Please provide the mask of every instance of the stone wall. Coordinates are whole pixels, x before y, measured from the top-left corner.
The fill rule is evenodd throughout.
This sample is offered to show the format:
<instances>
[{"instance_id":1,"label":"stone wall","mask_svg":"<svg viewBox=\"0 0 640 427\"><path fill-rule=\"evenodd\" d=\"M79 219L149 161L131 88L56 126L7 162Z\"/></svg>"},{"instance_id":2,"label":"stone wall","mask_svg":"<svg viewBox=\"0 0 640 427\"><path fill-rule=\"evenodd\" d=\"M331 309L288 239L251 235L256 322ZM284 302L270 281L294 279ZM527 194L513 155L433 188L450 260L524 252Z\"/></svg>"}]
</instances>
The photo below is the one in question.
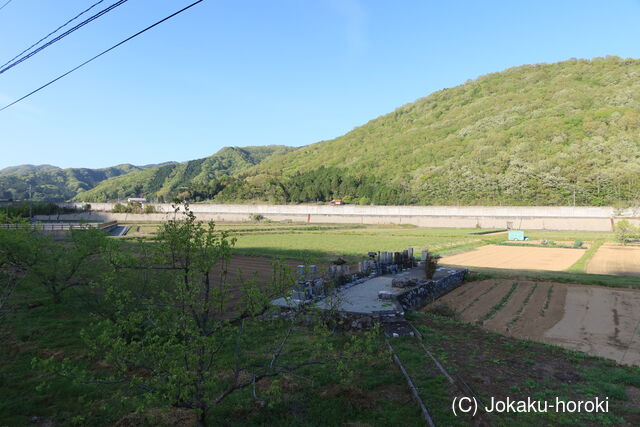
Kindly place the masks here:
<instances>
[{"instance_id":1,"label":"stone wall","mask_svg":"<svg viewBox=\"0 0 640 427\"><path fill-rule=\"evenodd\" d=\"M425 281L416 287L398 296L398 301L406 311L420 308L429 303L434 301L447 293L460 286L463 282L465 275L469 272L466 268L445 276L437 280L431 280Z\"/></svg>"}]
</instances>

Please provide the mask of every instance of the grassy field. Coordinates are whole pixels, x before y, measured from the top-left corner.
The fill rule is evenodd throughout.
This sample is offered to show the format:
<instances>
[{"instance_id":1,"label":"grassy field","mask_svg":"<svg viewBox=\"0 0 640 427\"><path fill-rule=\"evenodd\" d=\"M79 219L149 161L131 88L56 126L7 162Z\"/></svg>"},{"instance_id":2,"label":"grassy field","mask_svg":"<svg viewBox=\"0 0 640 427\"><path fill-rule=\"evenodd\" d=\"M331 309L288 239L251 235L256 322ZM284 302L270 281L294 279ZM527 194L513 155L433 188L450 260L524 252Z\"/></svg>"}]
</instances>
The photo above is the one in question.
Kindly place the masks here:
<instances>
[{"instance_id":1,"label":"grassy field","mask_svg":"<svg viewBox=\"0 0 640 427\"><path fill-rule=\"evenodd\" d=\"M79 384L45 370L33 360L71 358L88 367L99 369L101 361L92 359L80 336L90 319L85 295L78 291L68 295L63 305L53 305L40 287L23 287L14 297L15 310L0 327L0 425L62 424L67 425L154 425L189 424L193 422L193 413L175 409L152 409L137 413L118 385ZM615 424L639 425L640 370L556 347L501 336L430 313L418 313L411 318L448 371L464 378L483 399L493 396L533 397L542 399L611 396L613 410L610 414L590 417L583 414L509 415L491 417L487 421L500 425ZM297 377L287 377L280 385L284 393L266 406L257 405L249 391L240 393L213 410L210 421L212 425L423 425L419 411L400 373L388 356L381 354L378 360L356 364L352 383L339 382L331 369L318 367L306 373L315 381ZM341 256L357 261L372 250L428 249L442 253L453 253L506 239L506 234L486 235L468 234L478 230L432 229L392 226L260 224L223 224L219 228L235 232L239 254L326 260ZM613 238L612 233L528 232L529 238L563 241L581 240L594 243L582 258L566 272L517 271L473 269L469 281L492 277L558 281L620 287L638 287L637 278L630 277L584 274L584 267L598 244ZM409 339L400 338L392 343L415 382L438 425L466 425L469 420L454 418L449 410L453 391L450 386L430 364L422 349ZM153 235L158 227L152 224L134 224L133 235ZM268 339L256 337L256 345L265 345ZM300 343L301 351L310 341Z\"/></svg>"},{"instance_id":2,"label":"grassy field","mask_svg":"<svg viewBox=\"0 0 640 427\"><path fill-rule=\"evenodd\" d=\"M539 425L638 425L640 418L638 395L640 388L640 368L617 365L612 361L536 342L508 337L484 330L479 327L459 322L455 319L425 311L410 313L409 317L423 337L429 351L435 355L452 377L465 381L486 405L491 397L519 399L531 398L552 403L557 396L562 400L584 400L597 396L610 398L610 413L593 414L583 413L557 413L531 414L523 413L483 414L484 425L522 426ZM449 408L454 395L460 395L460 391L451 388L443 376L438 374L426 361L423 350L413 339L402 338L394 342L394 346L406 368L415 379L419 390L437 425L464 425L473 424L471 420L454 417Z\"/></svg>"},{"instance_id":3,"label":"grassy field","mask_svg":"<svg viewBox=\"0 0 640 427\"><path fill-rule=\"evenodd\" d=\"M467 250L483 245L506 240L506 234L490 235L473 235L474 229L429 229L410 226L380 225L324 224L320 225L267 223L252 223L229 224L222 223L215 226L220 230L230 231L238 240L236 245L237 253L254 256L281 257L299 259L310 259L320 262L334 259L339 256L351 261L359 260L371 251L399 251L412 247L419 252L423 249L445 254ZM132 229L127 236L132 237L153 234L156 226L132 224Z\"/></svg>"},{"instance_id":4,"label":"grassy field","mask_svg":"<svg viewBox=\"0 0 640 427\"><path fill-rule=\"evenodd\" d=\"M120 385L75 383L71 379L51 373L34 361L52 358L59 360L69 358L90 369L99 369L104 362L93 359L80 336L91 317L86 301L87 295L80 291L69 294L62 305L51 304L49 296L38 287L24 287L17 296L14 311L0 331L0 425L14 426L41 425L113 425L120 421L124 425L194 425L194 412L176 409L148 409L138 414ZM210 425L287 425L294 426L317 425L340 425L344 423L396 425L404 424L421 425L419 409L414 405L408 390L404 387L400 373L384 355L376 360L356 363L355 368L357 374L352 382L344 383L336 376L334 367L313 367L301 372L296 376L285 377L278 383L283 393L273 398L267 406L256 405L249 389L239 393L213 410L209 418ZM301 355L312 342L313 335L310 331L298 345ZM254 336L256 348L275 342L275 338ZM266 382L257 390L267 396L271 382Z\"/></svg>"}]
</instances>

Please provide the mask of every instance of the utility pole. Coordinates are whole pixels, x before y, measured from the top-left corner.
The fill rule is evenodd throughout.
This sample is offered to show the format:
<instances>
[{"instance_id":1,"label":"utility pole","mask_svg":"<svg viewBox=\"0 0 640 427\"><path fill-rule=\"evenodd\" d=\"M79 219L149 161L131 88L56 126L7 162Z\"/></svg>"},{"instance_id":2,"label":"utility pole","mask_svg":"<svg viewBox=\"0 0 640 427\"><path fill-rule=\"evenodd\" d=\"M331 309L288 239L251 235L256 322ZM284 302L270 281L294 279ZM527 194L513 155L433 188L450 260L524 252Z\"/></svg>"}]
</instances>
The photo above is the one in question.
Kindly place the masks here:
<instances>
[{"instance_id":1,"label":"utility pole","mask_svg":"<svg viewBox=\"0 0 640 427\"><path fill-rule=\"evenodd\" d=\"M29 184L29 218L30 224L32 221L32 186L33 185Z\"/></svg>"}]
</instances>

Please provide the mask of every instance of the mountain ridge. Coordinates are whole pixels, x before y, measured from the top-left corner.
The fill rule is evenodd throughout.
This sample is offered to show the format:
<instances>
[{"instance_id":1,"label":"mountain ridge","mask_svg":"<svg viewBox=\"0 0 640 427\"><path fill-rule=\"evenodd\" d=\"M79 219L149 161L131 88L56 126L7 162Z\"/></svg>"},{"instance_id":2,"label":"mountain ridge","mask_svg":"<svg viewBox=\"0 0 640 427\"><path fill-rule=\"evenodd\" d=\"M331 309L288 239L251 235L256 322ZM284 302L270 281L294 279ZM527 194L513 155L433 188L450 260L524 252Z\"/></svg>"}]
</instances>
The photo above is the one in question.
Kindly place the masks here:
<instances>
[{"instance_id":1,"label":"mountain ridge","mask_svg":"<svg viewBox=\"0 0 640 427\"><path fill-rule=\"evenodd\" d=\"M214 201L225 202L256 200L292 203L323 201L341 198L353 203L438 205L612 205L640 200L640 60L607 57L590 60L573 59L551 64L524 65L485 75L456 87L440 90L372 120L340 137L305 146L284 156L274 157L240 173L236 180L213 196Z\"/></svg>"},{"instance_id":2,"label":"mountain ridge","mask_svg":"<svg viewBox=\"0 0 640 427\"><path fill-rule=\"evenodd\" d=\"M191 191L192 197L197 198L198 189L207 187L209 182L232 175L257 164L269 157L289 152L296 148L279 145L267 146L225 147L210 156L185 162L168 164L149 168L106 180L93 188L77 194L72 200L92 202L131 197L144 197L150 200L159 201L169 201L178 196L187 196L184 191Z\"/></svg>"}]
</instances>

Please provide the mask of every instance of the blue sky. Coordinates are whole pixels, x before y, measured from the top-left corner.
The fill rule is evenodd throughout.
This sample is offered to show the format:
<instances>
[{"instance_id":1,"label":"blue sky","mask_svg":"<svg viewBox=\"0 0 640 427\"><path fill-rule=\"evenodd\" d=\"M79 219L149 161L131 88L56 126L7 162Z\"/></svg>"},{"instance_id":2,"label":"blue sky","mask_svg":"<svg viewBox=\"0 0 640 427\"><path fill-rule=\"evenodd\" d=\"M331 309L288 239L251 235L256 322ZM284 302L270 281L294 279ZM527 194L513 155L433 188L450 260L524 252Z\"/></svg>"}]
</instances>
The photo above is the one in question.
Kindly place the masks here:
<instances>
[{"instance_id":1,"label":"blue sky","mask_svg":"<svg viewBox=\"0 0 640 427\"><path fill-rule=\"evenodd\" d=\"M464 83L468 79L518 65L611 55L640 58L640 1L493 1L273 0L269 1L207 0L196 7L129 42L28 99L0 113L0 166L49 163L63 167L103 167L123 163L143 164L174 160L181 161L208 156L225 146L280 144L299 146L337 137L364 123L434 91ZM0 76L0 102L3 106L142 28L191 2L180 0L130 0L123 5ZM9 59L96 0L14 0L0 11L0 64ZM116 1L108 0L94 11Z\"/></svg>"}]
</instances>

